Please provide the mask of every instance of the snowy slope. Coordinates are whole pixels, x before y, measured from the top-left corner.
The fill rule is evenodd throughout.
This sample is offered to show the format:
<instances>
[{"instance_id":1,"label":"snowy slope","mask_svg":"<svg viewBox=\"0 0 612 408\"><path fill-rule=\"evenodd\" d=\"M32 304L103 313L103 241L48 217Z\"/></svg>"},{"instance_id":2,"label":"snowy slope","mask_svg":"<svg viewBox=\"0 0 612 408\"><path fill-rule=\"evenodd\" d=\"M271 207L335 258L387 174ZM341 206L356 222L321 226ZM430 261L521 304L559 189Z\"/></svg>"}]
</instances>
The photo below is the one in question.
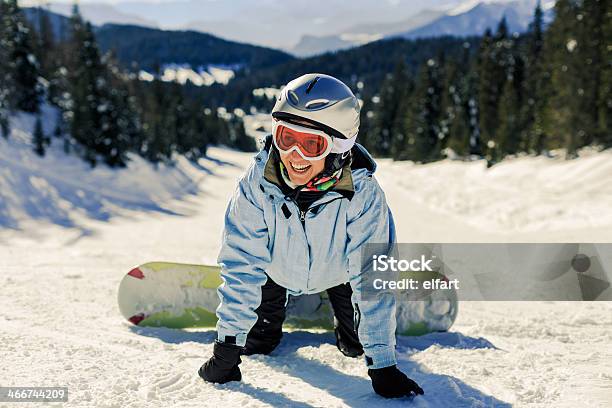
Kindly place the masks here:
<instances>
[{"instance_id":1,"label":"snowy slope","mask_svg":"<svg viewBox=\"0 0 612 408\"><path fill-rule=\"evenodd\" d=\"M203 383L195 372L212 352L213 331L187 331L135 327L121 320L116 302L116 290L123 275L133 266L149 260L214 263L219 248L223 213L236 181L253 156L214 147L200 169L182 162L175 168L156 171L135 159L128 170L113 172L101 168L93 170L58 151L39 161L24 143L32 118L20 117L8 142L0 138L0 203L11 209L0 221L0 343L2 347L2 385L69 386L69 403L55 406L78 407L131 407L274 406L321 407L343 406L488 407L611 407L612 400L612 302L462 302L453 332L397 340L401 368L424 387L426 394L413 400L384 401L371 392L364 362L343 357L335 347L332 333L289 332L273 355L243 358L243 382L220 386ZM541 158L517 158L485 171L481 163L440 162L424 166L380 160L378 176L395 216L400 241L482 242L515 240L529 242L612 241L608 186L612 184L609 151L566 162ZM75 200L77 190L83 190L87 200ZM551 215L561 213L559 223ZM19 228L6 228L13 221Z\"/></svg>"},{"instance_id":2,"label":"snowy slope","mask_svg":"<svg viewBox=\"0 0 612 408\"><path fill-rule=\"evenodd\" d=\"M606 225L612 225L612 149L598 154L586 149L579 160L565 160L561 158L532 157L510 158L490 169L481 161L469 163L447 160L425 165L416 165L402 162L390 163L384 167L385 181L393 180L405 190L413 192L412 199L427 207L457 218L476 227L490 231L506 231L510 233L525 231L546 233L550 231L578 228L596 228Z\"/></svg>"},{"instance_id":3,"label":"snowy slope","mask_svg":"<svg viewBox=\"0 0 612 408\"><path fill-rule=\"evenodd\" d=\"M168 200L196 192L199 179L203 176L202 169L179 157L176 166L169 167L162 164L156 169L150 163L135 155L130 156L130 165L128 169L112 170L102 165L92 170L89 165L74 155L65 155L63 148L63 140L55 138L43 159L32 152L31 136L34 125L34 116L20 114L11 120L11 133L7 139L0 138L0 226L18 228L24 223L39 221L70 227L78 227L78 218L83 216L99 220L107 220L116 213L118 208L128 208L142 210L168 211L164 206ZM42 115L45 135L51 135L55 128L56 109L44 105Z\"/></svg>"}]
</instances>

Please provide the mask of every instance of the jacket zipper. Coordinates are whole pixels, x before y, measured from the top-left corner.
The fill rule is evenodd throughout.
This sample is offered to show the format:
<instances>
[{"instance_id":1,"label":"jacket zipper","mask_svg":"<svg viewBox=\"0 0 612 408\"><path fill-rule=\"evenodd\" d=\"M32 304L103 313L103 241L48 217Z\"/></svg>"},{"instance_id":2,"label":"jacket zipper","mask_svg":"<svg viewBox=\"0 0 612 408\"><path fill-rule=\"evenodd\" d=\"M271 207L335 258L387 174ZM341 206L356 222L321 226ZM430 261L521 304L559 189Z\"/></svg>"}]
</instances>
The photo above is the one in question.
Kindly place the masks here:
<instances>
[{"instance_id":1,"label":"jacket zipper","mask_svg":"<svg viewBox=\"0 0 612 408\"><path fill-rule=\"evenodd\" d=\"M291 200L293 201L298 208L300 221L301 221L302 225L305 226L305 219L306 213L315 208L317 208L328 204L334 201L345 198L341 196L342 197L337 197L331 200L316 205L305 210L301 210L298 205L296 200L292 198Z\"/></svg>"},{"instance_id":2,"label":"jacket zipper","mask_svg":"<svg viewBox=\"0 0 612 408\"><path fill-rule=\"evenodd\" d=\"M312 209L313 208L322 206L332 202L336 200L344 198L344 197L340 196L328 201L309 208L305 210L301 210L297 202L298 201L293 198L291 198L291 202L292 200L298 209L300 221L302 225L304 232L306 232L305 227L305 219L306 213ZM307 281L307 286L310 279L310 276L308 276Z\"/></svg>"},{"instance_id":3,"label":"jacket zipper","mask_svg":"<svg viewBox=\"0 0 612 408\"><path fill-rule=\"evenodd\" d=\"M326 202L321 203L309 208L304 212L304 217L306 213L311 210L317 208L324 206L332 202L338 200L346 198L342 196L341 197L337 197Z\"/></svg>"}]
</instances>

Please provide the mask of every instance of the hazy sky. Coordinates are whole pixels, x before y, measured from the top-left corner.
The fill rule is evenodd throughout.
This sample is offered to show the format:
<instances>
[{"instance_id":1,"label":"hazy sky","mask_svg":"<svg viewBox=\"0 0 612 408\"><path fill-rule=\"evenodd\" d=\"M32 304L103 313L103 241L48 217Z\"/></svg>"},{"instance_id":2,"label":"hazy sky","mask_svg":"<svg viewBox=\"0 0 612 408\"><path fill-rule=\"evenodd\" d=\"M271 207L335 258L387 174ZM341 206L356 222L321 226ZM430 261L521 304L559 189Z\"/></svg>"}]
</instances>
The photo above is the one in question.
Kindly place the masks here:
<instances>
[{"instance_id":1,"label":"hazy sky","mask_svg":"<svg viewBox=\"0 0 612 408\"><path fill-rule=\"evenodd\" d=\"M354 33L377 37L385 30L385 24L413 26L411 18L424 9L429 9L431 13L454 11L458 6L469 10L480 2L506 2L511 0L298 0L79 0L83 16L97 26L110 22L122 24L134 24L156 28L180 30L185 29L201 31L231 40L290 50L303 41L305 45L314 38L334 37L326 41L337 41L342 35ZM62 14L70 14L70 5L75 0L19 0L22 5L43 5L50 2L57 5L50 10ZM99 7L84 7L95 3L105 6ZM517 0L522 3L537 0Z\"/></svg>"}]
</instances>

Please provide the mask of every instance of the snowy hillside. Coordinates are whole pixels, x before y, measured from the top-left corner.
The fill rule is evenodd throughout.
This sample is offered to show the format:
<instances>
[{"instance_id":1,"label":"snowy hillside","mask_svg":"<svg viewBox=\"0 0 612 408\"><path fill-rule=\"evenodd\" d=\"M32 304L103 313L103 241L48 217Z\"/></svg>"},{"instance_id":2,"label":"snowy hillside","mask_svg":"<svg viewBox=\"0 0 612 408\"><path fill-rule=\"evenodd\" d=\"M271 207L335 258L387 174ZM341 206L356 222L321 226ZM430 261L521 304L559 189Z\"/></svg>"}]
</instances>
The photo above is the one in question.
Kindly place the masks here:
<instances>
[{"instance_id":1,"label":"snowy hillside","mask_svg":"<svg viewBox=\"0 0 612 408\"><path fill-rule=\"evenodd\" d=\"M135 157L127 169L113 171L101 166L93 170L76 158L64 154L59 143L54 143L43 160L30 151L32 118L24 115L13 119L13 131L8 140L0 139L0 342L2 346L3 386L68 386L70 407L200 407L204 406L391 407L612 407L612 302L462 302L453 332L398 339L399 367L422 386L426 394L413 400L382 400L371 391L364 361L345 358L336 349L332 332L287 332L280 347L269 356L243 357L243 382L220 386L204 383L197 375L197 369L210 355L215 334L212 330L190 331L134 327L120 318L115 295L121 278L135 265L151 260L214 263L219 249L225 207L236 182L254 155L211 147L208 158L195 165L179 159L177 166L155 168ZM393 211L401 241L440 242L528 242L612 242L612 220L609 204L612 200L612 151L589 154L572 161L530 157L507 160L487 171L483 162L462 163L448 160L423 166L380 160L377 175ZM260 127L265 118L256 117L251 122Z\"/></svg>"},{"instance_id":2,"label":"snowy hillside","mask_svg":"<svg viewBox=\"0 0 612 408\"><path fill-rule=\"evenodd\" d=\"M612 150L596 153L585 149L580 159L567 161L560 157L553 159L541 156L508 159L488 170L483 160L469 163L447 160L425 165L417 165L398 162L390 162L381 169L385 183L393 180L401 188L412 193L411 198L424 206L461 220L477 228L514 235L523 232L547 234L551 232L575 229L589 229L612 225Z\"/></svg>"},{"instance_id":3,"label":"snowy hillside","mask_svg":"<svg viewBox=\"0 0 612 408\"><path fill-rule=\"evenodd\" d=\"M101 165L94 169L73 154L65 155L62 139L52 139L52 144L43 158L34 154L32 144L32 132L34 125L34 116L20 113L11 120L11 133L7 139L0 138L0 227L22 228L24 224L45 223L60 225L68 228L80 226L79 219L84 218L106 221L117 214L119 208L168 212L164 206L169 200L196 193L198 182L203 176L203 169L179 157L176 166L170 167L161 164L158 169L137 155L131 155L129 168L114 170ZM51 135L55 127L56 110L45 105L42 112L45 135Z\"/></svg>"},{"instance_id":4,"label":"snowy hillside","mask_svg":"<svg viewBox=\"0 0 612 408\"><path fill-rule=\"evenodd\" d=\"M234 70L224 66L220 66L210 65L206 67L201 67L196 71L188 64L183 65L179 64L166 64L162 69L161 80L165 82L176 82L183 85L188 82L196 86L210 86L216 83L227 85L231 79L235 76ZM139 73L139 79L145 81L149 82L155 79L154 75L142 69Z\"/></svg>"}]
</instances>

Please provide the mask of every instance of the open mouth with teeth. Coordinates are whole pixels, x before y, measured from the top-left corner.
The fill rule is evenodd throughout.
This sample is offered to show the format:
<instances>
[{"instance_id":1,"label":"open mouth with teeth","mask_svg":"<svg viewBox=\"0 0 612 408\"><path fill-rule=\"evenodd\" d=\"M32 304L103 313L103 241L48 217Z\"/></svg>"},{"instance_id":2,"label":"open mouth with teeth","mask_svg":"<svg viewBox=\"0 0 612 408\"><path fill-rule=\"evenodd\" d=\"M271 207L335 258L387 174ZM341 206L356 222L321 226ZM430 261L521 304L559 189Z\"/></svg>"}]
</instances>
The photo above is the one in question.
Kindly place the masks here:
<instances>
[{"instance_id":1,"label":"open mouth with teeth","mask_svg":"<svg viewBox=\"0 0 612 408\"><path fill-rule=\"evenodd\" d=\"M304 173L308 171L312 166L312 165L307 163L299 164L291 162L290 161L291 168L294 172L299 173Z\"/></svg>"}]
</instances>

